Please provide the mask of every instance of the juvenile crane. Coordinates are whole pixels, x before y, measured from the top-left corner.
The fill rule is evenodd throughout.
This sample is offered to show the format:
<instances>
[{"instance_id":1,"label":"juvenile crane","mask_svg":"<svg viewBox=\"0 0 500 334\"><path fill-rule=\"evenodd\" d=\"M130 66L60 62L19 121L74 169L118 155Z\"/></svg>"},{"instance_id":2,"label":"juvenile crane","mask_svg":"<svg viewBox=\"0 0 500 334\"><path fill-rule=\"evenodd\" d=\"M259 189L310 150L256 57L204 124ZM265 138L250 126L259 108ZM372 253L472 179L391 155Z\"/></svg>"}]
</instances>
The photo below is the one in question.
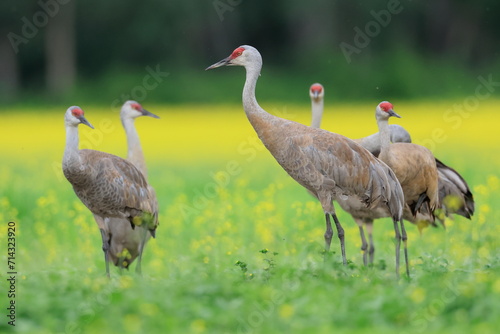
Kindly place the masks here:
<instances>
[{"instance_id":1,"label":"juvenile crane","mask_svg":"<svg viewBox=\"0 0 500 334\"><path fill-rule=\"evenodd\" d=\"M474 211L474 203L473 196L466 182L458 172L435 158L438 170L439 200L442 204L446 216L451 217L451 214L458 214L470 219ZM373 264L374 253L373 234L373 220L378 215L374 212L355 212L349 211L349 206L343 201L339 202L343 209L349 212L353 217L359 227L362 241L362 246L364 263L368 264L367 255L367 251L369 256L369 262ZM321 84L317 83L310 86L309 93L312 105L312 127L320 127L323 110L324 89ZM380 136L378 132L370 136L354 140L370 151L377 157L380 153ZM394 124L390 124L389 128L391 132L391 142L411 142L411 138L408 132L401 126ZM434 217L424 210L423 214L418 212L416 218L408 211L404 216L405 219L413 223L435 224ZM366 242L363 230L363 225L366 229L368 234L369 243ZM436 218L440 219L439 214Z\"/></svg>"},{"instance_id":2,"label":"juvenile crane","mask_svg":"<svg viewBox=\"0 0 500 334\"><path fill-rule=\"evenodd\" d=\"M117 266L121 268L128 268L131 263L138 257L136 272L141 273L141 269L142 251L150 236L148 233L144 239L143 229L133 229L130 223L127 219L119 218L108 218L107 225L109 229L108 237L109 247L109 256L112 262ZM124 103L121 109L120 116L122 124L126 134L128 149L127 160L133 163L142 173L147 182L147 171L144 156L137 131L134 124L135 119L142 116L147 116L155 118L159 117L143 108L138 102L130 100ZM154 189L148 184L149 191L154 194Z\"/></svg>"},{"instance_id":3,"label":"juvenile crane","mask_svg":"<svg viewBox=\"0 0 500 334\"><path fill-rule=\"evenodd\" d=\"M158 222L158 207L155 194L151 190L144 176L131 162L110 154L98 151L85 149L79 150L78 124L84 124L93 128L84 116L84 111L79 107L73 106L67 109L65 116L66 138L66 147L64 153L62 166L64 175L72 185L75 193L83 203L93 214L101 232L106 268L106 273L109 278L109 218L117 218L126 219L132 227L141 226L143 233L139 254L141 254L148 233L154 237Z\"/></svg>"},{"instance_id":4,"label":"juvenile crane","mask_svg":"<svg viewBox=\"0 0 500 334\"><path fill-rule=\"evenodd\" d=\"M349 139L340 135L313 128L269 114L259 106L255 96L255 88L262 66L261 54L252 46L244 45L235 49L230 56L208 67L207 70L224 66L243 66L246 70L246 79L243 91L243 109L261 141L287 173L296 181L316 196L322 205L326 220L325 249L329 251L333 233L330 216L334 219L337 230L337 234L340 241L343 263L346 264L344 237L344 231L336 215L333 200L341 198L355 198L357 206L377 210L388 211L394 222L396 232L398 236L398 222L402 223L402 213L404 199L401 187L394 174L389 167L377 159L366 150ZM399 273L399 252L396 252L396 272Z\"/></svg>"}]
</instances>

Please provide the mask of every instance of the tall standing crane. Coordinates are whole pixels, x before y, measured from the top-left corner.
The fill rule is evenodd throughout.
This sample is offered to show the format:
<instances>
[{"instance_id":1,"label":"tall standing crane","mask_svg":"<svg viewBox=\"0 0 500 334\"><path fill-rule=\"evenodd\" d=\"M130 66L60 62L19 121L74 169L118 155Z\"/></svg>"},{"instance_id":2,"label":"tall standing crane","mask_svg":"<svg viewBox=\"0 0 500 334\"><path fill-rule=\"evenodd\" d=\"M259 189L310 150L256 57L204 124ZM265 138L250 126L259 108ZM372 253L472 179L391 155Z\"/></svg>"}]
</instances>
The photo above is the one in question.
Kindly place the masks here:
<instances>
[{"instance_id":1,"label":"tall standing crane","mask_svg":"<svg viewBox=\"0 0 500 334\"><path fill-rule=\"evenodd\" d=\"M126 219L116 218L108 218L108 230L109 256L113 264L121 268L128 268L133 261L138 257L136 268L136 272L141 273L142 251L151 234L146 234L145 240L142 234L142 229L133 229L131 225ZM147 116L155 118L159 117L143 108L137 101L130 100L125 102L121 108L120 115L121 121L126 134L128 150L127 156L127 160L133 163L141 172L147 182L147 171L144 156L137 131L134 124L135 119L142 116ZM154 189L148 184L149 191L154 194Z\"/></svg>"},{"instance_id":2,"label":"tall standing crane","mask_svg":"<svg viewBox=\"0 0 500 334\"><path fill-rule=\"evenodd\" d=\"M398 221L403 229L402 213L404 202L402 189L394 174L389 167L360 146L346 137L323 130L309 127L299 123L283 119L270 114L260 107L255 96L255 88L262 66L262 57L255 47L244 45L235 49L230 56L208 67L207 70L225 66L243 66L246 70L246 79L243 91L243 107L248 119L262 142L276 160L291 177L317 197L322 206L326 218L325 249L329 250L333 233L330 217L334 220L341 246L343 263L346 264L344 237L344 231L336 215L333 201L342 198L355 198L355 202L358 206L387 212L393 218L396 235L400 237ZM399 273L399 250L397 245L396 260L396 272ZM406 261L407 273L409 267Z\"/></svg>"},{"instance_id":3,"label":"tall standing crane","mask_svg":"<svg viewBox=\"0 0 500 334\"><path fill-rule=\"evenodd\" d=\"M158 223L158 206L156 195L152 192L143 174L129 161L108 153L87 149L79 150L78 124L84 124L93 128L84 116L83 110L77 106L72 106L65 112L66 145L63 157L63 173L72 186L77 196L82 202L93 214L99 227L101 234L106 267L106 273L109 278L109 218L118 218L127 220L132 228L142 227L142 240L139 252L141 254L148 234L154 237Z\"/></svg>"},{"instance_id":4,"label":"tall standing crane","mask_svg":"<svg viewBox=\"0 0 500 334\"><path fill-rule=\"evenodd\" d=\"M470 219L474 211L474 203L473 196L466 182L460 174L452 168L446 165L436 158L435 158L438 174L439 198L445 215L449 217L453 214L457 214ZM363 210L363 212L349 211L350 207L343 201L339 202L343 209L349 212L353 217L360 229L361 238L364 263L373 263L375 247L373 241L373 220L378 215L374 212L370 213ZM312 117L311 126L319 128L323 114L325 90L321 84L316 83L310 86L309 93L311 99L312 109L311 107ZM369 136L354 140L376 156L380 155L380 134L378 132ZM411 143L411 138L408 132L401 126L394 124L390 124L390 141L394 143L399 142ZM434 215L424 210L421 214L419 211L415 217L406 210L404 218L413 223L426 225L431 224L435 226L434 219ZM367 244L364 234L363 225L367 232L369 240ZM435 216L444 224L442 215ZM369 261L367 258L367 251L369 256Z\"/></svg>"}]
</instances>

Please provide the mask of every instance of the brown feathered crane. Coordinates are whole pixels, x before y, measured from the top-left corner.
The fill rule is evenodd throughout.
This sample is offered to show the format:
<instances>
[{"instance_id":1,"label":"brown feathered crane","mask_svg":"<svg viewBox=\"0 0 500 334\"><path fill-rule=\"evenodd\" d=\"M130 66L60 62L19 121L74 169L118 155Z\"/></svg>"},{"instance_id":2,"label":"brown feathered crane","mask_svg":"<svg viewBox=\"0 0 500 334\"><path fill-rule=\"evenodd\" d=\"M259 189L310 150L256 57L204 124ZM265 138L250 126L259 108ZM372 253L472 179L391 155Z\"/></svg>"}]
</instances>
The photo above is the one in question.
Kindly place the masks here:
<instances>
[{"instance_id":1,"label":"brown feathered crane","mask_svg":"<svg viewBox=\"0 0 500 334\"><path fill-rule=\"evenodd\" d=\"M311 112L312 116L311 127L320 128L324 107L324 102L325 88L319 83L315 83L310 86L309 93L311 100ZM380 152L380 143L379 134L378 132L365 137L353 139L354 141L362 146L377 157ZM411 143L411 135L402 126L395 124L390 124L389 126L391 142L402 142Z\"/></svg>"},{"instance_id":2,"label":"brown feathered crane","mask_svg":"<svg viewBox=\"0 0 500 334\"><path fill-rule=\"evenodd\" d=\"M143 240L139 254L141 254L148 233L154 237L158 222L158 206L155 194L152 192L143 174L130 162L114 155L98 151L85 149L79 150L78 124L84 124L93 128L84 116L83 110L77 106L73 106L67 109L65 116L66 138L66 147L64 153L62 166L64 175L72 185L75 193L83 203L93 214L101 232L107 275L109 276L109 218L117 218L126 219L133 228L140 226L143 230Z\"/></svg>"},{"instance_id":3,"label":"brown feathered crane","mask_svg":"<svg viewBox=\"0 0 500 334\"><path fill-rule=\"evenodd\" d=\"M364 207L359 207L354 199L350 198L339 198L337 201L344 211L349 212L358 226L361 239L361 249L363 253L363 262L365 266L369 263L373 263L375 248L373 240L373 223L374 219L382 218L391 216L389 212L382 210L375 210ZM320 83L313 83L309 89L309 93L311 100L311 112L312 116L311 127L315 128L319 128L321 123L323 113L325 89ZM359 144L369 151L374 148L377 149L377 155L380 151L379 133L376 133L371 136L352 140ZM391 141L405 141L409 140L409 134L401 126L390 124ZM366 146L367 143L372 143L374 140L377 144L371 144ZM365 231L368 235L368 242L365 235ZM405 231L401 233L406 237Z\"/></svg>"},{"instance_id":4,"label":"brown feathered crane","mask_svg":"<svg viewBox=\"0 0 500 334\"><path fill-rule=\"evenodd\" d=\"M446 216L450 218L452 214L457 214L470 219L474 211L474 203L473 196L466 182L459 173L436 158L435 159L438 171L439 200ZM352 208L344 201L339 202L343 209L349 212L359 227L362 241L362 247L364 263L373 263L374 253L375 248L373 242L373 219L379 215L375 212L357 211L348 211ZM316 83L310 86L309 93L311 99L312 127L320 127L324 106L324 99L325 91L323 85ZM368 150L377 157L380 153L380 134L378 132L369 136L353 140ZM394 143L399 142L411 143L411 138L408 132L402 127L396 124L389 124L390 136L390 141ZM434 217L424 210L424 214L418 213L415 217L407 211L403 217L413 223L422 224L434 224ZM363 225L367 232L369 241L365 240ZM444 225L441 214L435 217L439 218ZM369 255L369 262L366 256Z\"/></svg>"},{"instance_id":5,"label":"brown feathered crane","mask_svg":"<svg viewBox=\"0 0 500 334\"><path fill-rule=\"evenodd\" d=\"M223 66L243 66L246 70L246 79L243 91L243 108L250 122L260 139L276 160L292 178L316 196L321 204L326 218L325 249L329 250L333 233L330 217L334 220L340 241L343 263L346 264L344 232L335 212L333 200L340 198L355 198L357 206L386 211L393 218L396 234L399 235L398 221L403 229L402 212L404 201L402 190L394 174L389 167L377 159L366 150L346 137L277 117L268 113L258 105L255 95L255 89L262 65L261 54L253 47L245 45L235 49L230 56L208 67L207 70ZM399 250L396 254L396 271L399 272Z\"/></svg>"},{"instance_id":6,"label":"brown feathered crane","mask_svg":"<svg viewBox=\"0 0 500 334\"><path fill-rule=\"evenodd\" d=\"M426 220L434 221L434 210L441 206L439 198L438 172L435 158L430 150L422 146L411 143L391 143L388 122L389 117L402 117L393 111L393 105L386 101L382 101L377 107L375 113L380 136L380 153L379 158L387 164L395 173L403 189L406 206L404 215L410 220L419 214L424 216ZM404 236L402 241L406 242Z\"/></svg>"},{"instance_id":7,"label":"brown feathered crane","mask_svg":"<svg viewBox=\"0 0 500 334\"><path fill-rule=\"evenodd\" d=\"M469 219L472 217L475 207L473 195L467 183L464 179L457 171L435 158L438 170L439 184L439 198L445 212L446 216L451 217L451 214L457 214ZM320 127L323 112L324 98L325 93L324 88L321 84L317 83L310 86L310 94L312 106L312 120L311 127ZM369 136L353 140L368 150L377 157L380 153L380 136L378 132ZM400 142L411 143L411 136L404 128L396 124L389 124L390 134L390 139L392 143Z\"/></svg>"},{"instance_id":8,"label":"brown feathered crane","mask_svg":"<svg viewBox=\"0 0 500 334\"><path fill-rule=\"evenodd\" d=\"M136 268L136 272L141 273L142 252L150 236L148 232L144 238L143 233L143 229L133 229L128 219L118 218L106 218L109 231L108 235L109 251L108 251L111 262L121 268L128 268L133 261L138 257ZM126 134L128 150L127 156L127 160L133 163L141 172L147 181L147 170L144 156L137 131L134 124L135 119L142 116L147 116L155 118L159 117L143 108L138 102L131 100L125 102L121 108L120 114L121 122ZM148 188L151 194L155 194L154 190L148 183Z\"/></svg>"}]
</instances>

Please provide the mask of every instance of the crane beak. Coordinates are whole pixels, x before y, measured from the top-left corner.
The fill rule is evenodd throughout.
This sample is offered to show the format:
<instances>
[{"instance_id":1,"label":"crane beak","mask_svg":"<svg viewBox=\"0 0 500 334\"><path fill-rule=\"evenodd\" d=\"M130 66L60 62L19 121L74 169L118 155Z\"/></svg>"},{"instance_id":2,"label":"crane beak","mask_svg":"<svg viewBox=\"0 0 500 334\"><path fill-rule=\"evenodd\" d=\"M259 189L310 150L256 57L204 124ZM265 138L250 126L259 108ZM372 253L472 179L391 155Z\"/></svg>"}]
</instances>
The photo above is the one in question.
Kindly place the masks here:
<instances>
[{"instance_id":1,"label":"crane beak","mask_svg":"<svg viewBox=\"0 0 500 334\"><path fill-rule=\"evenodd\" d=\"M319 93L318 91L313 91L313 97L314 99L318 99Z\"/></svg>"},{"instance_id":2,"label":"crane beak","mask_svg":"<svg viewBox=\"0 0 500 334\"><path fill-rule=\"evenodd\" d=\"M143 116L147 116L159 119L160 117L144 109L142 109L142 114Z\"/></svg>"},{"instance_id":3,"label":"crane beak","mask_svg":"<svg viewBox=\"0 0 500 334\"><path fill-rule=\"evenodd\" d=\"M393 116L399 118L403 118L395 112L394 112L391 108L388 112L390 116Z\"/></svg>"},{"instance_id":4,"label":"crane beak","mask_svg":"<svg viewBox=\"0 0 500 334\"><path fill-rule=\"evenodd\" d=\"M82 124L86 125L93 129L95 128L88 122L86 118L83 115L78 118Z\"/></svg>"},{"instance_id":5,"label":"crane beak","mask_svg":"<svg viewBox=\"0 0 500 334\"><path fill-rule=\"evenodd\" d=\"M206 68L205 70L208 70L224 66L232 64L230 62L230 57L226 57L228 58L223 59L220 61Z\"/></svg>"}]
</instances>

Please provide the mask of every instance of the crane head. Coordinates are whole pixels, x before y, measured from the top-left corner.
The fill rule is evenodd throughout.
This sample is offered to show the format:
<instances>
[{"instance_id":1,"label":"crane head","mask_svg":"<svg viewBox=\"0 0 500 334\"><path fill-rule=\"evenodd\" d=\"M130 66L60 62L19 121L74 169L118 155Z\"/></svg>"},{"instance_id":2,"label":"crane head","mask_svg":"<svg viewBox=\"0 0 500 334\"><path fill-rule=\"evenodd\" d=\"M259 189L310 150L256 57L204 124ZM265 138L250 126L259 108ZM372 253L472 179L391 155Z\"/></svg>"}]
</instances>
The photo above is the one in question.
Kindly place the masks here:
<instances>
[{"instance_id":1,"label":"crane head","mask_svg":"<svg viewBox=\"0 0 500 334\"><path fill-rule=\"evenodd\" d=\"M393 105L389 102L388 101L384 101L380 103L379 104L376 109L376 117L379 118L383 119L387 119L392 116L394 117L401 118L401 116L396 113L393 109Z\"/></svg>"},{"instance_id":2,"label":"crane head","mask_svg":"<svg viewBox=\"0 0 500 334\"><path fill-rule=\"evenodd\" d=\"M262 59L259 52L254 47L246 45L242 45L235 49L231 54L231 55L212 65L206 68L206 70L217 68L223 66L237 66L262 65Z\"/></svg>"},{"instance_id":3,"label":"crane head","mask_svg":"<svg viewBox=\"0 0 500 334\"><path fill-rule=\"evenodd\" d=\"M142 116L147 116L155 118L160 118L160 117L148 111L142 107L142 105L137 102L132 100L127 100L124 104L121 109L121 110L120 114L122 119L127 118L131 118L133 119Z\"/></svg>"},{"instance_id":4,"label":"crane head","mask_svg":"<svg viewBox=\"0 0 500 334\"><path fill-rule=\"evenodd\" d=\"M84 124L88 126L93 129L95 128L88 122L84 116L84 112L80 107L76 106L72 106L67 109L65 116L65 123L68 125L76 127L80 124Z\"/></svg>"},{"instance_id":5,"label":"crane head","mask_svg":"<svg viewBox=\"0 0 500 334\"><path fill-rule=\"evenodd\" d=\"M324 89L322 85L318 83L314 83L316 84L311 85L309 92L310 98L315 100L319 100L323 98L324 96Z\"/></svg>"}]
</instances>

